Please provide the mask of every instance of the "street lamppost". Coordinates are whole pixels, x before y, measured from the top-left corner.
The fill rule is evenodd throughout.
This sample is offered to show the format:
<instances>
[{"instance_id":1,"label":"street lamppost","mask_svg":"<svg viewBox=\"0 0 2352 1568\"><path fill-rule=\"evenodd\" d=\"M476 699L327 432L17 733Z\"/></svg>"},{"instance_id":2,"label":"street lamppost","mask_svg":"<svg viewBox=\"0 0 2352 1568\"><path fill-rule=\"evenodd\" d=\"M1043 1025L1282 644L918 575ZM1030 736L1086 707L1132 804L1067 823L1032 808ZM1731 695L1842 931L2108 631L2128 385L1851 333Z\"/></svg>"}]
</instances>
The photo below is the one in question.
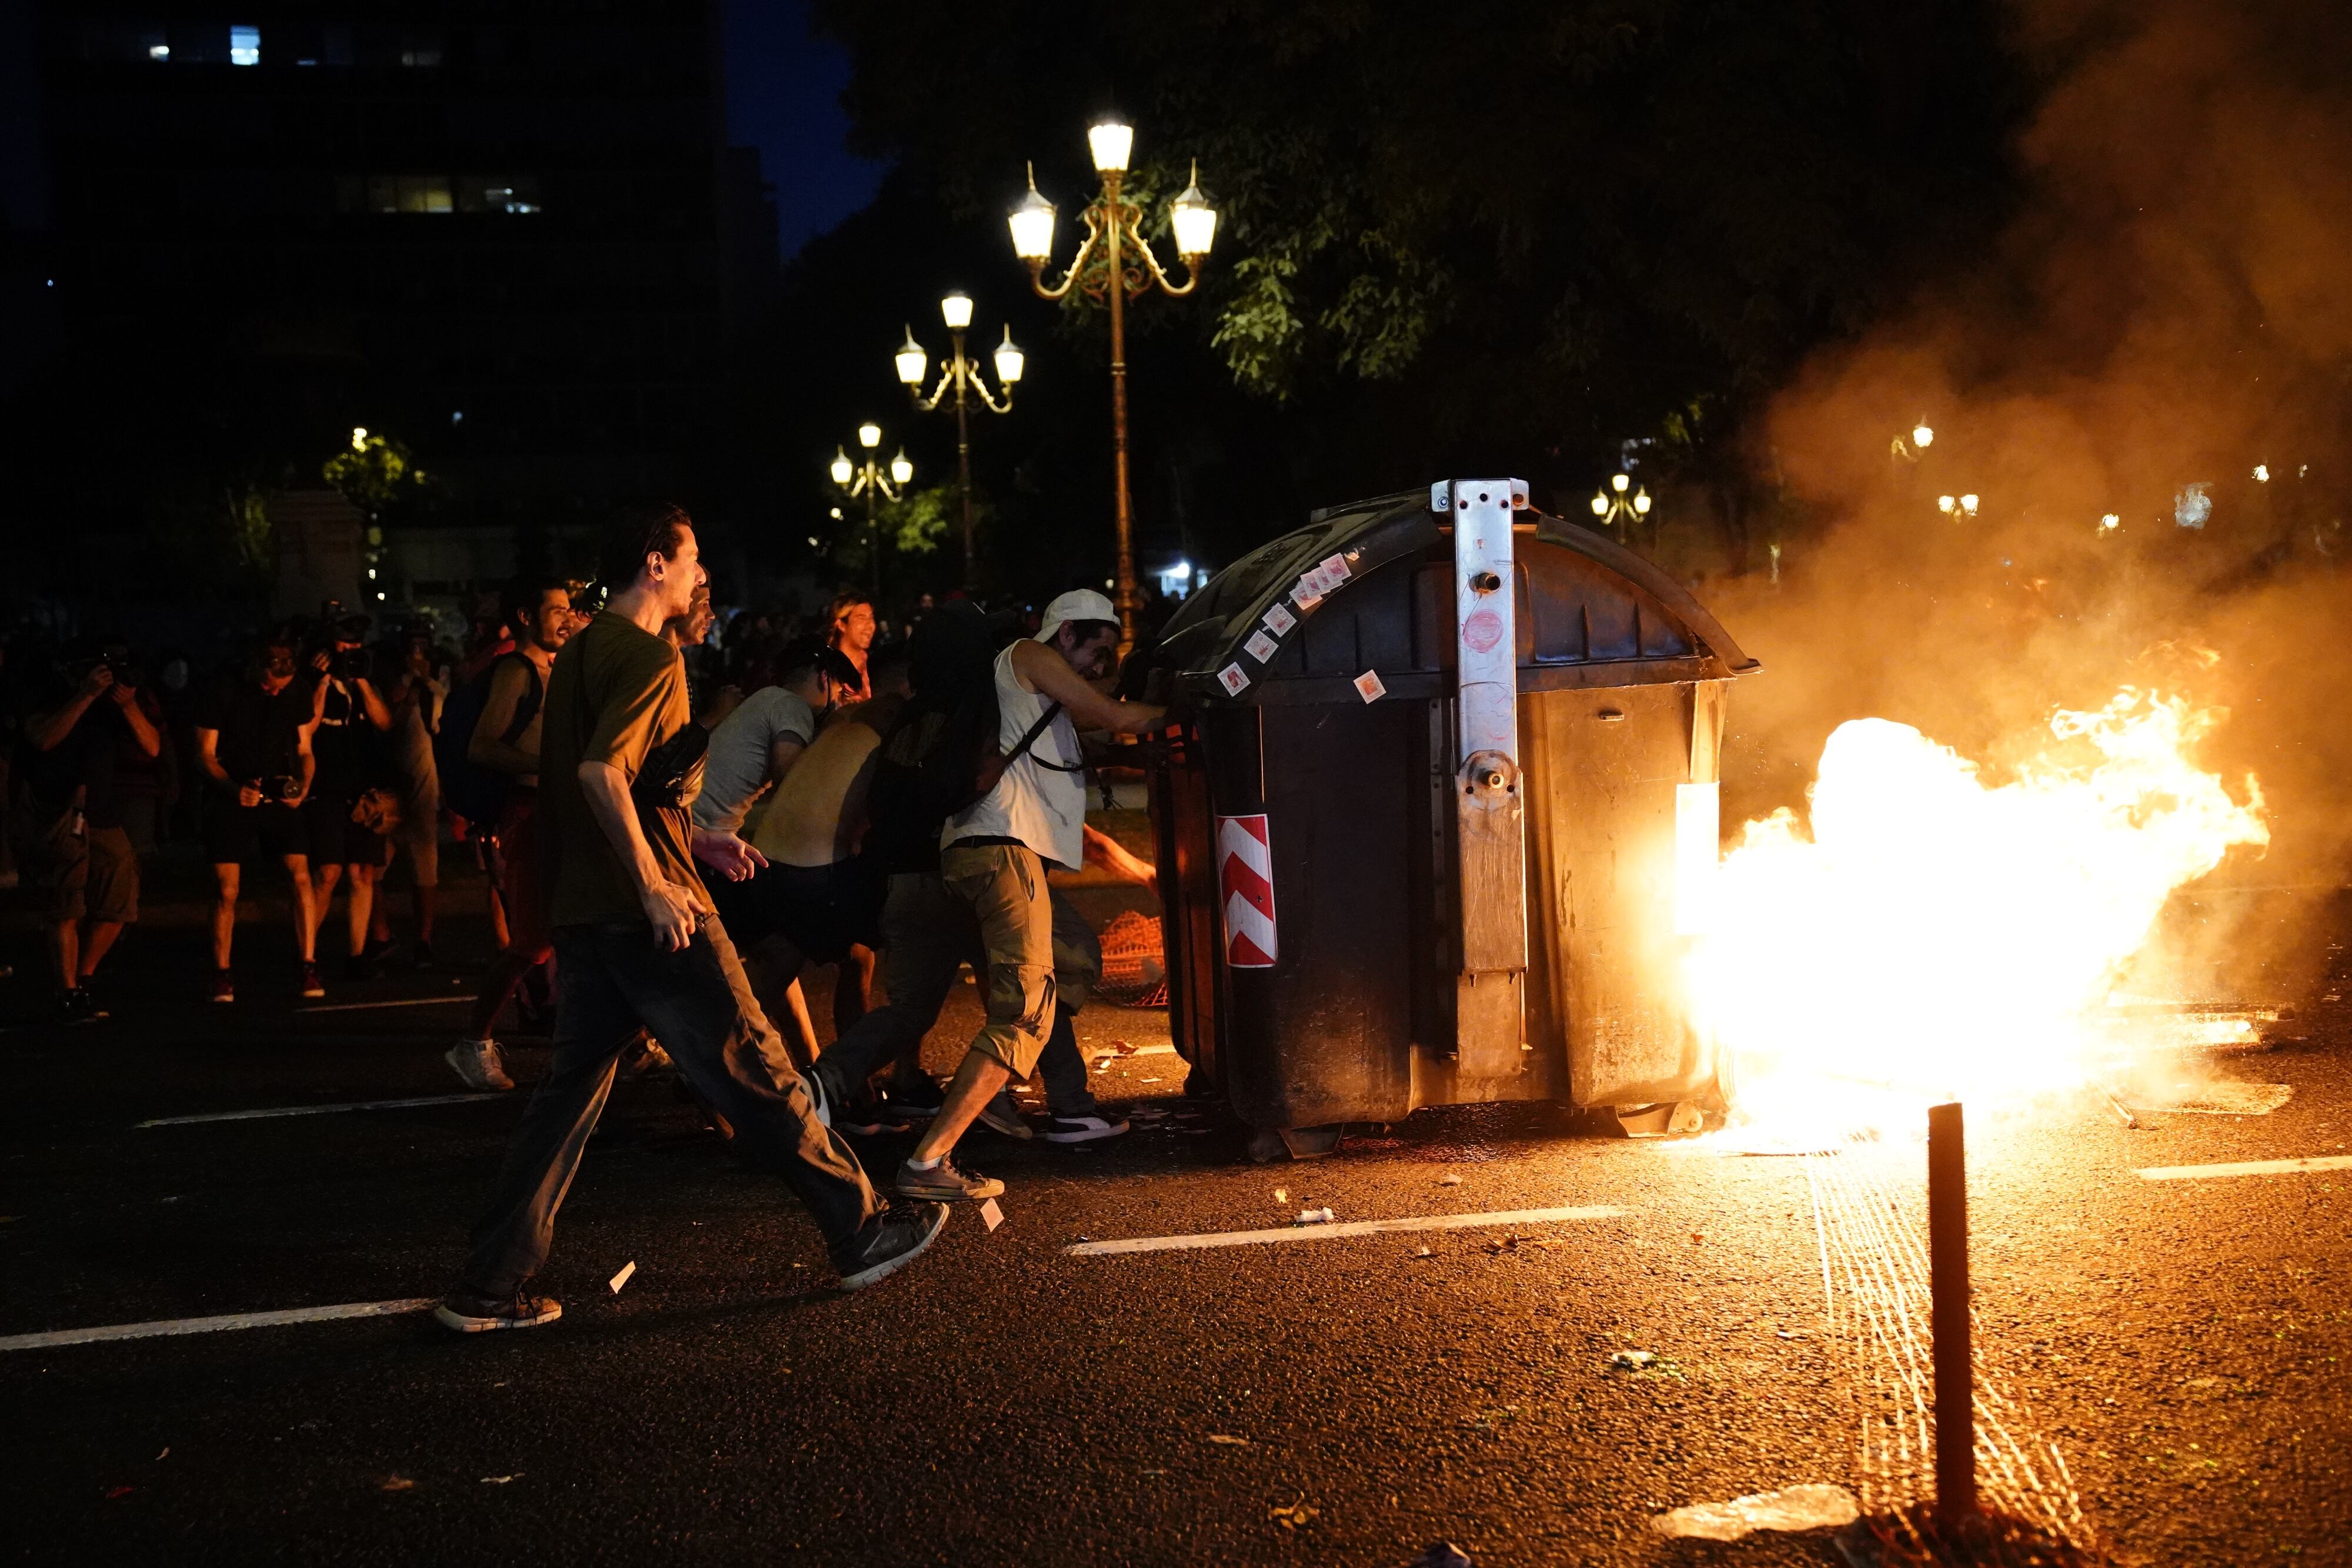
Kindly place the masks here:
<instances>
[{"instance_id":1,"label":"street lamppost","mask_svg":"<svg viewBox=\"0 0 2352 1568\"><path fill-rule=\"evenodd\" d=\"M896 502L913 477L913 465L902 448L884 468L876 456L883 434L879 425L869 422L860 424L856 434L864 453L862 464L855 463L839 445L828 469L833 482L846 490L852 498L863 495L866 501L866 519L869 538L870 570L874 592L880 591L880 555L877 513L877 497Z\"/></svg>"},{"instance_id":2,"label":"street lamppost","mask_svg":"<svg viewBox=\"0 0 2352 1568\"><path fill-rule=\"evenodd\" d=\"M1081 214L1087 235L1059 285L1047 286L1043 272L1052 254L1056 208L1036 190L1032 166L1028 193L1008 217L1015 254L1027 264L1034 291L1045 299L1062 299L1075 285L1089 298L1106 300L1109 316L1115 470L1116 603L1121 628L1120 654L1132 648L1139 598L1134 559L1129 478L1124 319L1126 303L1157 287L1172 298L1194 291L1213 241L1217 214L1198 187L1196 162L1191 184L1171 203L1170 216L1178 252L1188 275L1181 287L1173 283L1140 235L1142 210L1120 195L1132 146L1132 128L1115 120L1092 126L1087 133L1094 165L1101 178L1101 193Z\"/></svg>"},{"instance_id":3,"label":"street lamppost","mask_svg":"<svg viewBox=\"0 0 2352 1568\"><path fill-rule=\"evenodd\" d=\"M1653 504L1644 488L1635 488L1631 496L1627 494L1633 484L1628 474L1621 472L1611 476L1606 490L1598 490L1590 502L1591 509L1602 527L1622 526L1625 530L1624 538L1631 543L1633 525L1639 519L1646 517L1652 509ZM1652 546L1655 548L1655 534L1653 530Z\"/></svg>"},{"instance_id":4,"label":"street lamppost","mask_svg":"<svg viewBox=\"0 0 2352 1568\"><path fill-rule=\"evenodd\" d=\"M976 362L965 355L965 334L972 316L972 301L959 290L949 294L940 300L940 314L951 335L952 355L942 367L939 383L926 399L921 391L929 356L907 328L905 340L894 355L897 372L919 412L935 411L951 388L957 427L962 532L962 584L968 590L975 586L975 557L970 467L968 403L973 401L990 413L1009 413L1013 403L1013 387L1023 376L1024 356L1010 339L1009 322L992 357L1002 392L1002 402L992 396Z\"/></svg>"}]
</instances>

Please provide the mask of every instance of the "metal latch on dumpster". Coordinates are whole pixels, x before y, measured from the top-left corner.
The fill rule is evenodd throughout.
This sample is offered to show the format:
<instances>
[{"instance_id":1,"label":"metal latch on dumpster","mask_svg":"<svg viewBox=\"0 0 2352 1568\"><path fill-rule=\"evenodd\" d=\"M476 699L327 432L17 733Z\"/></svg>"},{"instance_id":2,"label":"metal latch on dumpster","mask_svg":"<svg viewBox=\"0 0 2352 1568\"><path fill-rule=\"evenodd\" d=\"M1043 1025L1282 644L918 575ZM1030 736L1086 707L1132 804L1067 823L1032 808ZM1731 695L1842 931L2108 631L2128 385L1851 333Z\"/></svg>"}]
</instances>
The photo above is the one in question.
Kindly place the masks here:
<instances>
[{"instance_id":1,"label":"metal latch on dumpster","mask_svg":"<svg viewBox=\"0 0 2352 1568\"><path fill-rule=\"evenodd\" d=\"M1512 523L1514 509L1528 505L1525 481L1507 479L1457 480L1433 487L1433 508L1452 514L1456 591L1458 758L1455 784L1462 966L1457 980L1456 1040L1458 1071L1467 1077L1495 1077L1523 1071L1523 986L1528 957L1525 886L1525 821L1517 724L1517 634Z\"/></svg>"}]
</instances>

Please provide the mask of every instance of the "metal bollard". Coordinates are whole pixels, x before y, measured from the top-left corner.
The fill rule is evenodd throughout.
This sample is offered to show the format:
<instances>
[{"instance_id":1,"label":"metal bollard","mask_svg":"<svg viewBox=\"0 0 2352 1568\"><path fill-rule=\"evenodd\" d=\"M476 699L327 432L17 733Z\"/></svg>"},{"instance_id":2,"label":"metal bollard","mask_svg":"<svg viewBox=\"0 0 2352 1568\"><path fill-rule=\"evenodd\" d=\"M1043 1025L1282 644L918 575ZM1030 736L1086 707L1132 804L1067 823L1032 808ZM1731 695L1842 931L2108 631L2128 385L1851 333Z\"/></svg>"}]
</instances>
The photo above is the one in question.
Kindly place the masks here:
<instances>
[{"instance_id":1,"label":"metal bollard","mask_svg":"<svg viewBox=\"0 0 2352 1568\"><path fill-rule=\"evenodd\" d=\"M1928 1108L1927 1190L1933 1375L1935 1379L1937 1515L1948 1526L1963 1526L1978 1514L1979 1503L1974 1461L1973 1381L1963 1106L1956 1101Z\"/></svg>"}]
</instances>

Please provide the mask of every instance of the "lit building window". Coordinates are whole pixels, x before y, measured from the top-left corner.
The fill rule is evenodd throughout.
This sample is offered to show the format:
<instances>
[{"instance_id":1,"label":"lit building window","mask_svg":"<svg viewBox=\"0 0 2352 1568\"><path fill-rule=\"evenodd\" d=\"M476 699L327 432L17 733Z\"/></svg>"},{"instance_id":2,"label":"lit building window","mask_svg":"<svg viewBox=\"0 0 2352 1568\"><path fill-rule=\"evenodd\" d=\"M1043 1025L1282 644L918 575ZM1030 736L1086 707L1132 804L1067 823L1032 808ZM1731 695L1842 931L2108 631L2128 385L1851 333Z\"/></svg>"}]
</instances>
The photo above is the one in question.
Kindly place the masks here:
<instances>
[{"instance_id":1,"label":"lit building window","mask_svg":"<svg viewBox=\"0 0 2352 1568\"><path fill-rule=\"evenodd\" d=\"M259 29L255 26L231 26L229 61L236 66L257 66L261 59L261 40Z\"/></svg>"},{"instance_id":2,"label":"lit building window","mask_svg":"<svg viewBox=\"0 0 2352 1568\"><path fill-rule=\"evenodd\" d=\"M536 179L509 176L464 176L457 183L458 211L530 214L541 212L539 187Z\"/></svg>"},{"instance_id":3,"label":"lit building window","mask_svg":"<svg viewBox=\"0 0 2352 1568\"><path fill-rule=\"evenodd\" d=\"M456 210L448 177L437 175L379 175L367 177L365 209L379 213L449 213Z\"/></svg>"},{"instance_id":4,"label":"lit building window","mask_svg":"<svg viewBox=\"0 0 2352 1568\"><path fill-rule=\"evenodd\" d=\"M150 60L157 62L168 62L171 53L169 46L164 44L150 45L147 50L147 56Z\"/></svg>"}]
</instances>

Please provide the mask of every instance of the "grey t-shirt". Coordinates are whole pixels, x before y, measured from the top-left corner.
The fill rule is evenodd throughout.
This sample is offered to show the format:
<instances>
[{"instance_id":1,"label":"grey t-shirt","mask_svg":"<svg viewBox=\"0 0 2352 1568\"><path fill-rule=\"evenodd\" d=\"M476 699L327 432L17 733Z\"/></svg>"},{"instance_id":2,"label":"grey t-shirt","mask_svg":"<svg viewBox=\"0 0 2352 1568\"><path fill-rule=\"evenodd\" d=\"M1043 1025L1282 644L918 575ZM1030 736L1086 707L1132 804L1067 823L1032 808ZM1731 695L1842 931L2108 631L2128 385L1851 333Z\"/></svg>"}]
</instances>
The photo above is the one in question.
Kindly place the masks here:
<instances>
[{"instance_id":1,"label":"grey t-shirt","mask_svg":"<svg viewBox=\"0 0 2352 1568\"><path fill-rule=\"evenodd\" d=\"M749 809L766 785L772 743L787 735L806 745L814 736L816 718L805 700L782 686L769 686L751 695L711 732L702 790L693 805L694 826L704 831L739 832Z\"/></svg>"}]
</instances>

